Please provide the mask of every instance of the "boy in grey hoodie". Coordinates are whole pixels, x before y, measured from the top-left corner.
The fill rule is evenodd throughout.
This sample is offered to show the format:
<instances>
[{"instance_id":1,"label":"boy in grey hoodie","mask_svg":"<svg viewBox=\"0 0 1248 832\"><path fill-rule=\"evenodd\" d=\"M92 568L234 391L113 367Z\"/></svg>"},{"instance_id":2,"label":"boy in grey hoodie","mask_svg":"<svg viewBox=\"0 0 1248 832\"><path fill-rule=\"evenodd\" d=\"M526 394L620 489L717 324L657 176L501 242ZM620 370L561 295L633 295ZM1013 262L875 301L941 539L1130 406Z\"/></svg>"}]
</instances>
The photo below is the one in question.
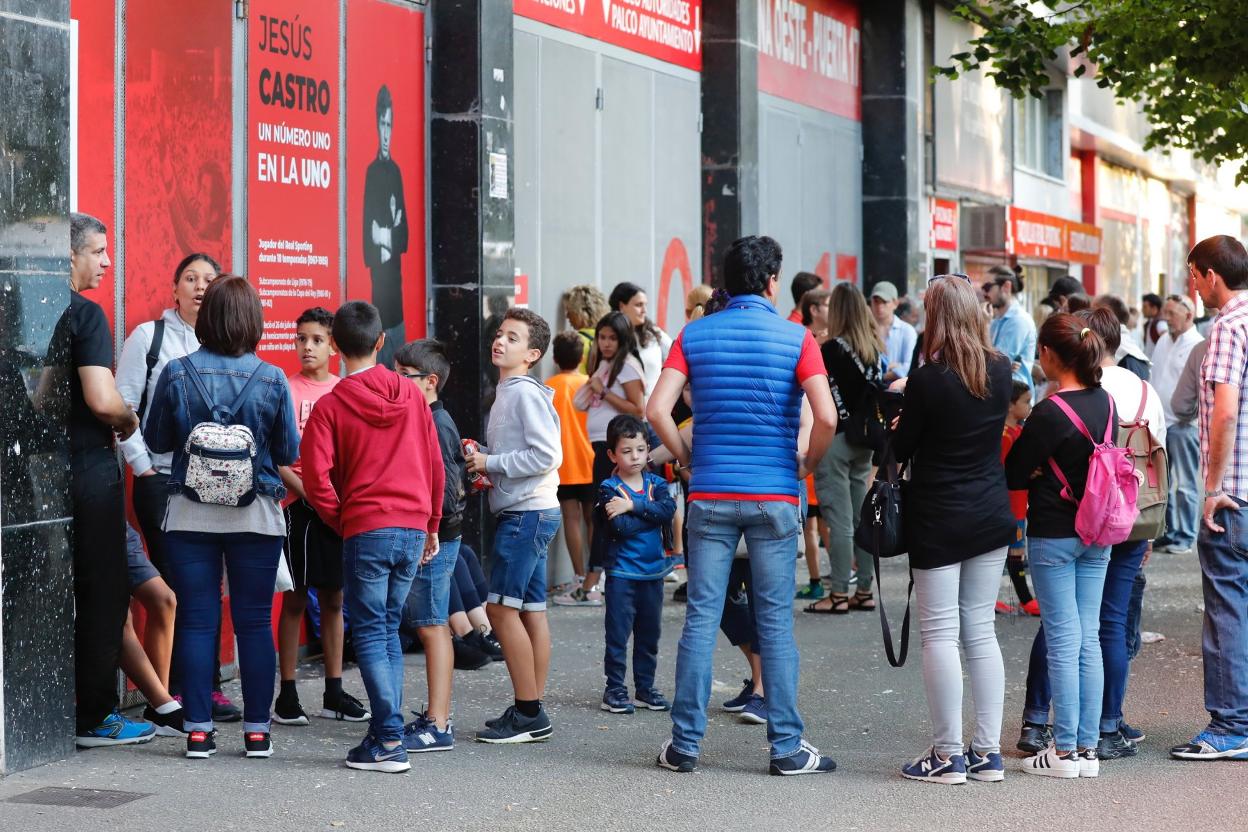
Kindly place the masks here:
<instances>
[{"instance_id":1,"label":"boy in grey hoodie","mask_svg":"<svg viewBox=\"0 0 1248 832\"><path fill-rule=\"evenodd\" d=\"M549 347L551 336L548 322L530 310L512 308L505 315L492 345L491 361L500 370L500 381L490 414L485 447L466 457L467 470L488 473L493 484L488 500L497 520L487 606L490 622L501 646L514 689L515 702L476 735L478 741L493 743L521 743L548 739L554 730L541 704L550 660L551 644L546 612L546 550L559 529L561 517L557 493L562 456L560 422L553 404L553 391L527 374Z\"/></svg>"}]
</instances>

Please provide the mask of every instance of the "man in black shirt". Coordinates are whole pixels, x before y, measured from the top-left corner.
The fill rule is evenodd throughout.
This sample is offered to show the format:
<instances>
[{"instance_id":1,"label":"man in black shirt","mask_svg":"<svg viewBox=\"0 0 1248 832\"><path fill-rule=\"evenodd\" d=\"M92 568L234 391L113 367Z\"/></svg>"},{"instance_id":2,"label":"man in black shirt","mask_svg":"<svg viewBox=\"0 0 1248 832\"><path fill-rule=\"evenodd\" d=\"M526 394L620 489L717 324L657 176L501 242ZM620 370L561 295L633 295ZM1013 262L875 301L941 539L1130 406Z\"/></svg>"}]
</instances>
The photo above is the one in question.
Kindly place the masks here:
<instances>
[{"instance_id":1,"label":"man in black shirt","mask_svg":"<svg viewBox=\"0 0 1248 832\"><path fill-rule=\"evenodd\" d=\"M71 214L71 303L59 326L68 328L70 379L69 435L70 439L75 619L76 744L83 748L146 742L156 734L151 723L130 721L118 713L117 672L121 641L129 600L125 538L125 509L121 473L113 448L113 432L126 438L138 428L138 418L117 393L113 372L113 332L100 306L79 294L98 287L109 263L105 225L87 214Z\"/></svg>"},{"instance_id":2,"label":"man in black shirt","mask_svg":"<svg viewBox=\"0 0 1248 832\"><path fill-rule=\"evenodd\" d=\"M365 264L370 268L373 288L372 302L380 312L386 339L378 358L378 363L390 368L395 350L405 343L402 294L401 255L407 251L408 231L401 173L390 154L393 123L393 105L390 92L384 84L378 91L376 106L379 142L377 157L369 164L366 174L363 211L363 242Z\"/></svg>"}]
</instances>

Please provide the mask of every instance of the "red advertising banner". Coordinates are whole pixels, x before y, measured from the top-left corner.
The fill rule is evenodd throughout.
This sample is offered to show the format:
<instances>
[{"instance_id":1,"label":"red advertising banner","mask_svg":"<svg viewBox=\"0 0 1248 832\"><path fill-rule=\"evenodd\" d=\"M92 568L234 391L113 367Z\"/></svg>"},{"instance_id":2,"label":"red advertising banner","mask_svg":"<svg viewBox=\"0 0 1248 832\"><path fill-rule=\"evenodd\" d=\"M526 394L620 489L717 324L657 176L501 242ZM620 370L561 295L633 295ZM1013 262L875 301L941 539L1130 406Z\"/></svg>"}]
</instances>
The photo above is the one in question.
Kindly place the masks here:
<instances>
[{"instance_id":1,"label":"red advertising banner","mask_svg":"<svg viewBox=\"0 0 1248 832\"><path fill-rule=\"evenodd\" d=\"M701 70L702 0L514 0L514 14L571 31L645 55L694 70Z\"/></svg>"},{"instance_id":2,"label":"red advertising banner","mask_svg":"<svg viewBox=\"0 0 1248 832\"><path fill-rule=\"evenodd\" d=\"M1037 212L1010 206L1008 212L1006 250L1018 257L1033 257L1057 261L1095 265L1099 263L1100 258L1102 230L1095 226Z\"/></svg>"},{"instance_id":3,"label":"red advertising banner","mask_svg":"<svg viewBox=\"0 0 1248 832\"><path fill-rule=\"evenodd\" d=\"M930 235L929 240L930 248L937 250L957 251L958 246L958 234L959 228L958 217L959 205L957 201L935 198L931 198L929 211L931 219Z\"/></svg>"},{"instance_id":4,"label":"red advertising banner","mask_svg":"<svg viewBox=\"0 0 1248 832\"><path fill-rule=\"evenodd\" d=\"M758 0L758 85L760 91L855 120L861 121L861 94L860 69L861 47L860 15L857 3L846 0Z\"/></svg>"},{"instance_id":5,"label":"red advertising banner","mask_svg":"<svg viewBox=\"0 0 1248 832\"><path fill-rule=\"evenodd\" d=\"M114 255L117 234L114 213L115 184L114 167L115 141L113 128L115 112L115 6L113 0L71 0L70 15L74 23L76 76L70 83L75 96L76 119L71 122L73 210L90 214L101 220L109 229L110 257ZM110 322L114 323L115 271L110 269L97 289L88 296L103 308Z\"/></svg>"},{"instance_id":6,"label":"red advertising banner","mask_svg":"<svg viewBox=\"0 0 1248 832\"><path fill-rule=\"evenodd\" d=\"M347 4L347 212L347 297L369 300L379 308L387 334L387 354L407 340L426 336L425 105L425 66L417 45L424 44L425 14L378 0L354 0Z\"/></svg>"},{"instance_id":7,"label":"red advertising banner","mask_svg":"<svg viewBox=\"0 0 1248 832\"><path fill-rule=\"evenodd\" d=\"M155 318L172 305L174 269L181 258L191 252L206 252L228 269L231 246L231 165L232 97L231 46L232 6L215 0L182 0L177 7L176 25L171 25L168 0L128 0L126 7L126 248L125 271L126 329ZM112 132L111 124L99 126L100 132Z\"/></svg>"},{"instance_id":8,"label":"red advertising banner","mask_svg":"<svg viewBox=\"0 0 1248 832\"><path fill-rule=\"evenodd\" d=\"M339 293L338 123L339 119L339 8L336 0L252 0L248 30L248 277L258 291L265 308L265 332L259 348L262 357L291 373L298 369L294 322L303 311L316 305L336 309Z\"/></svg>"},{"instance_id":9,"label":"red advertising banner","mask_svg":"<svg viewBox=\"0 0 1248 832\"><path fill-rule=\"evenodd\" d=\"M1072 221L1067 221L1067 258L1069 262L1092 266L1099 264L1102 248L1102 230L1094 225Z\"/></svg>"}]
</instances>

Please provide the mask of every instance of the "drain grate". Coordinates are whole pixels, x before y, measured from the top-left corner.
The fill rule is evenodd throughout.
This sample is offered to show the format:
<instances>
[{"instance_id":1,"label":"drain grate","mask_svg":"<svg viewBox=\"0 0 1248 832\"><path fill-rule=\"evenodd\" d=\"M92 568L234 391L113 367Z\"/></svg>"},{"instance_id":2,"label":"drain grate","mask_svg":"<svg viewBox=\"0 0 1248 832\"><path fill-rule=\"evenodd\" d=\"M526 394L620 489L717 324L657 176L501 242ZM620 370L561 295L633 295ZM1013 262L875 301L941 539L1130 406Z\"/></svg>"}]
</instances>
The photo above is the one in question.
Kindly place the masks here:
<instances>
[{"instance_id":1,"label":"drain grate","mask_svg":"<svg viewBox=\"0 0 1248 832\"><path fill-rule=\"evenodd\" d=\"M81 808L112 809L150 795L145 793L110 790L46 787L7 798L3 802L51 806L63 806Z\"/></svg>"}]
</instances>

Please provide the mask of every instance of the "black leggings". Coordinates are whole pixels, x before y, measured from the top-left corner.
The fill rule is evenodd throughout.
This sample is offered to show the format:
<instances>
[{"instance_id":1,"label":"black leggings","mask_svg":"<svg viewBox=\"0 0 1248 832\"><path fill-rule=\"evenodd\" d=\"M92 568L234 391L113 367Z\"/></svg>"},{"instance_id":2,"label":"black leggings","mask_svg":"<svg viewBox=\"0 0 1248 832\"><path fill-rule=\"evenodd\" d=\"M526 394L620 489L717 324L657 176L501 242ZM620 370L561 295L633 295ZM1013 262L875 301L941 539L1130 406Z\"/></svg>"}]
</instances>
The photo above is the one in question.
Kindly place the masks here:
<instances>
[{"instance_id":1,"label":"black leggings","mask_svg":"<svg viewBox=\"0 0 1248 832\"><path fill-rule=\"evenodd\" d=\"M594 453L592 472L594 492L593 498L596 503L598 489L602 482L613 475L614 466L607 454L607 443L603 441L591 442ZM603 570L608 548L608 540L604 529L600 529L596 523L591 536L590 557L587 569L588 573L598 573Z\"/></svg>"}]
</instances>

